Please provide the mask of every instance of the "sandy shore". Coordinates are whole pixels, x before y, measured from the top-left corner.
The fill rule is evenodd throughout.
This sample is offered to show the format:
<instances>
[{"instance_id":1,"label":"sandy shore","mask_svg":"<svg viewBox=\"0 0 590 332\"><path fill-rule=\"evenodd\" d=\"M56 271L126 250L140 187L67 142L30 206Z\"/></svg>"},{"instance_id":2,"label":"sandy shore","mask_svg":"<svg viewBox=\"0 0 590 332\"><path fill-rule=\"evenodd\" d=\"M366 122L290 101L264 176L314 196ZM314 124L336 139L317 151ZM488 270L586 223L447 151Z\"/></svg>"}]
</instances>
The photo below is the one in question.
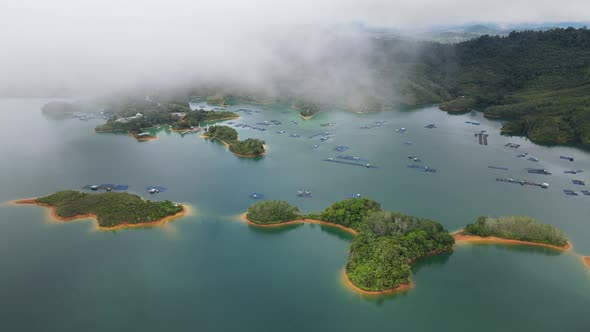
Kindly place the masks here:
<instances>
[{"instance_id":1,"label":"sandy shore","mask_svg":"<svg viewBox=\"0 0 590 332\"><path fill-rule=\"evenodd\" d=\"M364 290L358 287L351 282L344 268L341 273L342 275L342 279L345 285L356 292L365 295L376 295L376 296L388 294L398 293L407 291L414 287L412 283L406 284L401 284L397 287L392 289L388 289L381 291L370 291Z\"/></svg>"},{"instance_id":2,"label":"sandy shore","mask_svg":"<svg viewBox=\"0 0 590 332\"><path fill-rule=\"evenodd\" d=\"M69 217L63 217L58 215L56 211L57 207L52 205L38 202L34 199L23 199L19 200L16 200L11 203L19 205L27 204L40 206L49 208L50 213L50 217L53 221L64 222L85 219L93 219L96 223L98 229L102 231L109 231L130 228L138 228L159 226L163 225L172 220L191 214L191 209L189 205L182 205L182 210L176 214L168 216L156 221L141 223L127 223L125 222L116 226L108 227L99 226L98 223L97 216L93 214L81 214Z\"/></svg>"},{"instance_id":3,"label":"sandy shore","mask_svg":"<svg viewBox=\"0 0 590 332\"><path fill-rule=\"evenodd\" d=\"M582 258L585 264L589 269L590 267L590 256L582 256Z\"/></svg>"},{"instance_id":4,"label":"sandy shore","mask_svg":"<svg viewBox=\"0 0 590 332\"><path fill-rule=\"evenodd\" d=\"M568 251L572 249L572 245L568 242L565 246L562 247L553 245L531 242L518 240L506 239L492 236L488 237L483 237L471 235L467 235L461 234L462 230L460 230L450 234L455 238L456 243L481 243L504 244L524 245L533 246L539 246L561 251Z\"/></svg>"},{"instance_id":5,"label":"sandy shore","mask_svg":"<svg viewBox=\"0 0 590 332\"><path fill-rule=\"evenodd\" d=\"M249 225L262 228L267 228L280 227L288 225L307 223L323 225L340 229L345 231L353 235L357 236L360 234L356 230L340 225L332 223L319 220L309 219L299 219L280 223L272 224L258 224L253 222L247 218L247 213L240 214L240 219L248 223Z\"/></svg>"},{"instance_id":6,"label":"sandy shore","mask_svg":"<svg viewBox=\"0 0 590 332\"><path fill-rule=\"evenodd\" d=\"M147 141L157 139L157 136L156 136L138 137L138 136L130 132L128 132L129 135L139 141Z\"/></svg>"}]
</instances>

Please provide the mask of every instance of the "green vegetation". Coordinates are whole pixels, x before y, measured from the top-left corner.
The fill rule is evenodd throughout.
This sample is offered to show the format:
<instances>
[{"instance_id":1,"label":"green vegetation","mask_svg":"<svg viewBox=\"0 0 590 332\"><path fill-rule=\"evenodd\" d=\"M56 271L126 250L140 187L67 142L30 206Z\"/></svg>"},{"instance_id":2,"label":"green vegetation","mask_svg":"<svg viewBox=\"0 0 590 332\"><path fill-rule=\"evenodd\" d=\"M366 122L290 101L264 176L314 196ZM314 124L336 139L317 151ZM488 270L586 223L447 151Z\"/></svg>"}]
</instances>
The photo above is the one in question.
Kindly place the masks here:
<instances>
[{"instance_id":1,"label":"green vegetation","mask_svg":"<svg viewBox=\"0 0 590 332\"><path fill-rule=\"evenodd\" d=\"M310 117L314 115L320 111L320 106L316 104L308 102L298 101L293 104L293 107L300 111L298 112L304 117Z\"/></svg>"},{"instance_id":2,"label":"green vegetation","mask_svg":"<svg viewBox=\"0 0 590 332\"><path fill-rule=\"evenodd\" d=\"M451 250L455 240L439 223L424 219L392 212L386 212L381 210L379 203L368 199L348 199L336 203L322 212L299 216L299 210L285 202L270 201L256 203L248 209L247 218L253 222L261 224L277 224L296 219L317 219L351 228L360 233L354 240L351 245L349 258L346 267L346 272L351 282L361 289L369 291L381 291L394 288L410 282L411 274L410 264L421 257L437 254Z\"/></svg>"},{"instance_id":3,"label":"green vegetation","mask_svg":"<svg viewBox=\"0 0 590 332\"><path fill-rule=\"evenodd\" d=\"M551 225L544 224L533 218L522 216L508 216L504 217L493 218L489 217L479 217L476 223L467 225L462 233L469 235L475 235L484 237L493 236L508 239L524 241L545 244L559 246L565 246L568 240L563 232Z\"/></svg>"},{"instance_id":4,"label":"green vegetation","mask_svg":"<svg viewBox=\"0 0 590 332\"><path fill-rule=\"evenodd\" d=\"M93 214L97 216L97 220L100 227L114 227L125 223L134 224L154 222L178 213L182 211L183 207L170 201L164 201L156 202L142 199L141 197L127 193L119 193L111 192L95 194L86 193L75 191L61 191L50 195L36 199L37 202L51 205L56 207L56 212L58 216L66 218L78 215Z\"/></svg>"},{"instance_id":5,"label":"green vegetation","mask_svg":"<svg viewBox=\"0 0 590 332\"><path fill-rule=\"evenodd\" d=\"M590 30L585 28L577 29L569 28L544 31L533 31L513 32L505 37L495 37L485 36L449 47L452 52L447 52L443 58L439 59L440 65L425 74L445 87L454 98L441 105L442 110L457 105L468 108L477 107L482 109L487 115L507 120L503 129L505 134L525 136L538 143L563 144L568 143L590 145ZM467 96L469 103L460 100L459 96Z\"/></svg>"},{"instance_id":6,"label":"green vegetation","mask_svg":"<svg viewBox=\"0 0 590 332\"><path fill-rule=\"evenodd\" d=\"M266 143L262 140L250 138L243 141L238 141L238 134L236 130L227 126L209 126L205 134L206 137L210 139L216 139L224 142L229 145L229 150L236 154L246 156L257 156L265 153L264 145Z\"/></svg>"},{"instance_id":7,"label":"green vegetation","mask_svg":"<svg viewBox=\"0 0 590 332\"><path fill-rule=\"evenodd\" d=\"M199 127L201 122L210 122L222 120L231 119L239 117L236 113L228 111L211 111L197 110L193 111L187 112L184 118L180 119L172 124L172 129L177 130L188 129L192 127Z\"/></svg>"},{"instance_id":8,"label":"green vegetation","mask_svg":"<svg viewBox=\"0 0 590 332\"><path fill-rule=\"evenodd\" d=\"M475 100L470 97L462 97L444 102L439 105L440 109L448 112L457 114L469 112L475 105Z\"/></svg>"},{"instance_id":9,"label":"green vegetation","mask_svg":"<svg viewBox=\"0 0 590 332\"><path fill-rule=\"evenodd\" d=\"M300 217L298 208L292 206L288 203L284 201L262 201L256 203L248 208L247 214L247 218L251 221L258 224L275 224L298 219Z\"/></svg>"}]
</instances>

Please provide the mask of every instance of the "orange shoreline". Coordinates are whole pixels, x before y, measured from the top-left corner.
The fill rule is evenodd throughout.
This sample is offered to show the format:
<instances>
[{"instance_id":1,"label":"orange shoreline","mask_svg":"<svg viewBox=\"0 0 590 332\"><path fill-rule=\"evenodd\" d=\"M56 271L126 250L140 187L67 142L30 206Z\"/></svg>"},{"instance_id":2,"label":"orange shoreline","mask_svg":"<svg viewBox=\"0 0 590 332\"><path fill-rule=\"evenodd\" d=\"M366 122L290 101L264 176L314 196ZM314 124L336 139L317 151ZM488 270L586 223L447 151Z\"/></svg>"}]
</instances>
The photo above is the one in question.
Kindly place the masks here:
<instances>
[{"instance_id":1,"label":"orange shoreline","mask_svg":"<svg viewBox=\"0 0 590 332\"><path fill-rule=\"evenodd\" d=\"M589 269L590 267L590 256L582 256L582 258L585 264Z\"/></svg>"},{"instance_id":2,"label":"orange shoreline","mask_svg":"<svg viewBox=\"0 0 590 332\"><path fill-rule=\"evenodd\" d=\"M139 141L147 141L156 139L159 137L155 136L139 137L131 132L128 132L129 135Z\"/></svg>"},{"instance_id":3,"label":"orange shoreline","mask_svg":"<svg viewBox=\"0 0 590 332\"><path fill-rule=\"evenodd\" d=\"M344 268L342 271L342 278L345 285L355 291L364 295L370 295L377 296L381 295L397 293L401 292L405 292L409 290L414 287L413 283L404 284L400 284L398 287L381 291L368 291L360 288L352 283L349 278Z\"/></svg>"},{"instance_id":4,"label":"orange shoreline","mask_svg":"<svg viewBox=\"0 0 590 332\"><path fill-rule=\"evenodd\" d=\"M267 154L267 149L266 145L263 145L263 146L265 150L263 153L254 155L245 155L234 152L230 150L233 154L239 157L248 158L253 158L263 156ZM211 138L205 135L206 134L201 134L200 137L210 140L215 140L220 142L225 145L229 150L230 148L230 144L223 140L216 138Z\"/></svg>"},{"instance_id":5,"label":"orange shoreline","mask_svg":"<svg viewBox=\"0 0 590 332\"><path fill-rule=\"evenodd\" d=\"M261 228L267 228L280 227L288 225L308 223L314 224L318 224L332 227L340 229L345 231L357 237L359 234L356 230L340 225L324 221L312 219L300 219L278 223L272 224L258 224L253 222L247 218L247 213L240 214L240 219L244 221L250 225Z\"/></svg>"},{"instance_id":6,"label":"orange shoreline","mask_svg":"<svg viewBox=\"0 0 590 332\"><path fill-rule=\"evenodd\" d=\"M456 243L484 243L507 244L522 245L535 246L539 246L548 248L560 251L568 251L573 248L570 242L569 242L563 247L552 245L519 240L515 240L496 237L492 236L488 237L483 237L479 236L469 235L462 234L462 229L451 234L454 238Z\"/></svg>"},{"instance_id":7,"label":"orange shoreline","mask_svg":"<svg viewBox=\"0 0 590 332\"><path fill-rule=\"evenodd\" d=\"M40 206L49 208L51 218L56 221L63 222L85 219L93 219L96 223L98 229L102 231L109 231L130 228L138 228L160 226L165 224L168 222L186 215L190 213L190 207L187 205L182 205L182 210L177 213L152 222L136 223L123 223L115 226L107 227L99 226L96 214L83 214L67 217L59 216L56 211L57 207L53 205L38 202L36 199L22 199L20 200L11 201L12 204L23 205L27 204Z\"/></svg>"},{"instance_id":8,"label":"orange shoreline","mask_svg":"<svg viewBox=\"0 0 590 332\"><path fill-rule=\"evenodd\" d=\"M307 223L318 224L336 228L343 230L355 236L360 235L356 230L337 224L319 220L311 219L300 219L284 222L273 224L258 224L253 222L247 218L247 213L240 214L240 219L248 224L248 225L261 228L271 228L280 227L288 225L300 224ZM381 291L367 291L353 284L348 277L348 276L344 268L342 274L342 278L346 286L359 293L365 295L382 295L403 292L413 288L413 283L402 284L395 288Z\"/></svg>"}]
</instances>

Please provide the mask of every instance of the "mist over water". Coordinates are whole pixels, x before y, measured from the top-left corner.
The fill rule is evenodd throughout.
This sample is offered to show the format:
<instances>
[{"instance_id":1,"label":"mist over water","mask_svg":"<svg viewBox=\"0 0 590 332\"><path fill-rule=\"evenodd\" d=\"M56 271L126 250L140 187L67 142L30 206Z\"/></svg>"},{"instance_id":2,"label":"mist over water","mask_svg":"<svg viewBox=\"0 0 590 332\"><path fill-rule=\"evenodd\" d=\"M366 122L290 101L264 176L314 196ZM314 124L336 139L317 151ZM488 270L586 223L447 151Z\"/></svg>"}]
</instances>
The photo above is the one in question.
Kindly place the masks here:
<instances>
[{"instance_id":1,"label":"mist over water","mask_svg":"<svg viewBox=\"0 0 590 332\"><path fill-rule=\"evenodd\" d=\"M80 1L60 0L48 2L24 1L4 1L0 4L2 56L0 60L0 96L71 96L94 95L139 88L171 88L210 84L269 97L284 96L303 96L309 100L322 102L337 98L351 104L360 104L375 93L395 97L398 92L390 87L383 87L370 57L374 50L372 40L358 24L392 27L406 31L420 30L442 24L459 24L476 21L493 21L498 23L535 22L554 20L583 20L590 16L590 9L578 0L556 6L553 2L525 0L509 1L510 10L495 1L479 1L475 4L464 0L442 3L431 0L423 0L411 2L375 0L367 1L337 0L269 1L208 0L198 1L175 0L169 1ZM403 75L404 67L387 75Z\"/></svg>"}]
</instances>

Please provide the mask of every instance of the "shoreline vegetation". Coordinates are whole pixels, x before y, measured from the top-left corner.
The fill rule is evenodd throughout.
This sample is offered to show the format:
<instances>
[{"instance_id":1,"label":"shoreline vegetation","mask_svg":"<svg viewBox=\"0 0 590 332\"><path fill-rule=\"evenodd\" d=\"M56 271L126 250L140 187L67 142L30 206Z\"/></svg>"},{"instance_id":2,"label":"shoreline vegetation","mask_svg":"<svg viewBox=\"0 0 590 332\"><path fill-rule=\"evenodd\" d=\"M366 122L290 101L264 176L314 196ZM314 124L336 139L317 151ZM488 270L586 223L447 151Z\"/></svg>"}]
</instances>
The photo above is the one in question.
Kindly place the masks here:
<instances>
[{"instance_id":1,"label":"shoreline vegetation","mask_svg":"<svg viewBox=\"0 0 590 332\"><path fill-rule=\"evenodd\" d=\"M429 220L381 210L379 203L363 198L361 199L349 199L335 203L320 213L301 214L298 208L281 201L265 201L256 203L240 216L247 224L256 227L278 227L295 224L310 223L324 225L341 229L355 236L351 244L348 260L344 269L344 281L347 286L363 295L379 295L405 291L412 287L410 265L420 258L451 251L455 240L440 224Z\"/></svg>"},{"instance_id":2,"label":"shoreline vegetation","mask_svg":"<svg viewBox=\"0 0 590 332\"><path fill-rule=\"evenodd\" d=\"M464 229L451 233L444 229L440 223L425 219L382 210L377 202L366 199L348 199L336 203L322 212L304 215L295 207L284 201L266 201L258 202L249 207L247 212L240 215L240 219L250 226L262 228L277 227L307 223L324 225L337 228L354 235L347 262L343 271L343 281L346 286L363 295L381 295L410 290L414 286L411 279L411 264L422 258L452 252L456 245L462 243L492 243L497 244L539 246L561 251L572 251L572 245L561 231L550 225L540 223L533 218L517 216L492 218L488 217L481 217L473 224L468 224ZM590 257L582 257L585 264L590 267Z\"/></svg>"},{"instance_id":3,"label":"shoreline vegetation","mask_svg":"<svg viewBox=\"0 0 590 332\"><path fill-rule=\"evenodd\" d=\"M264 156L267 152L265 142L258 139L251 138L241 141L239 140L237 131L233 128L226 126L216 126L209 126L205 132L201 137L211 140L218 140L228 148L235 156L246 158L252 158Z\"/></svg>"},{"instance_id":4,"label":"shoreline vegetation","mask_svg":"<svg viewBox=\"0 0 590 332\"><path fill-rule=\"evenodd\" d=\"M93 219L96 223L98 229L102 231L109 231L130 228L136 228L160 226L190 213L190 206L178 204L167 201L161 201L157 202L144 200L139 196L126 193L108 193L92 194L73 191L61 191L48 196L37 198L21 199L10 202L16 205L34 205L49 208L49 214L52 220L60 222L88 219Z\"/></svg>"}]
</instances>

